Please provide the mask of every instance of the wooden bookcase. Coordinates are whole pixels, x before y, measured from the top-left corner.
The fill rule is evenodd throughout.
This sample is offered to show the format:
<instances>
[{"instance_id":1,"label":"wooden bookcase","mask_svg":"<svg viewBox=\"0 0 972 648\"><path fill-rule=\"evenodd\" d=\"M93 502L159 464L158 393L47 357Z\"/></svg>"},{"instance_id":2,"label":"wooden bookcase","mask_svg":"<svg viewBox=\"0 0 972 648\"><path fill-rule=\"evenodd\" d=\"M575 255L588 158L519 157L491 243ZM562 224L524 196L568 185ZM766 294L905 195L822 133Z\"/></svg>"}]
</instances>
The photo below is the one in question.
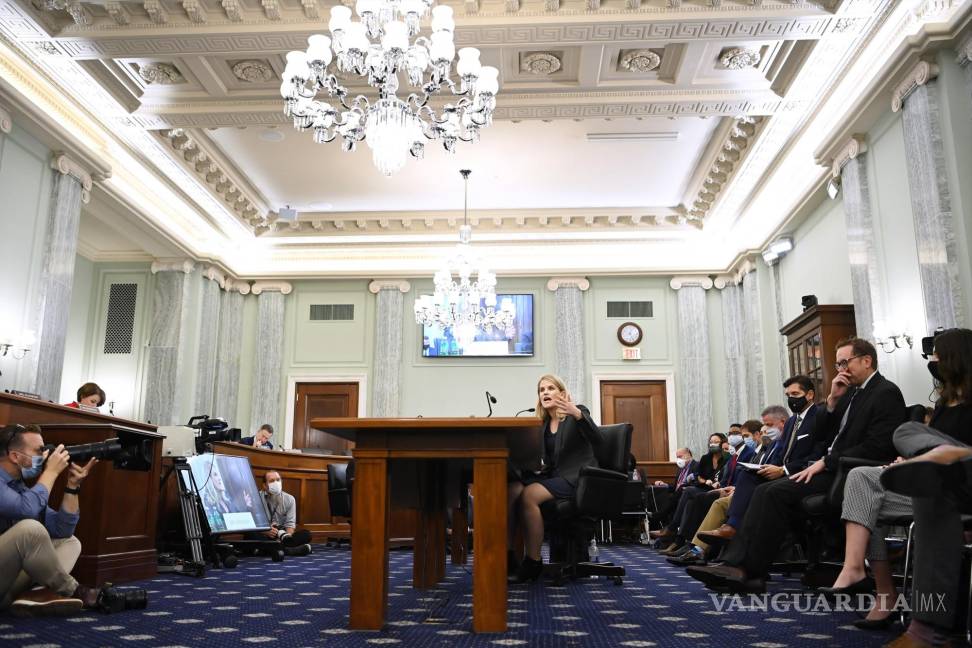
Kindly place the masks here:
<instances>
[{"instance_id":1,"label":"wooden bookcase","mask_svg":"<svg viewBox=\"0 0 972 648\"><path fill-rule=\"evenodd\" d=\"M817 305L808 309L779 330L787 339L790 375L803 374L808 376L814 381L816 397L818 402L824 401L828 395L832 381L836 374L835 363L835 346L839 340L856 334L854 310L852 305Z\"/></svg>"}]
</instances>

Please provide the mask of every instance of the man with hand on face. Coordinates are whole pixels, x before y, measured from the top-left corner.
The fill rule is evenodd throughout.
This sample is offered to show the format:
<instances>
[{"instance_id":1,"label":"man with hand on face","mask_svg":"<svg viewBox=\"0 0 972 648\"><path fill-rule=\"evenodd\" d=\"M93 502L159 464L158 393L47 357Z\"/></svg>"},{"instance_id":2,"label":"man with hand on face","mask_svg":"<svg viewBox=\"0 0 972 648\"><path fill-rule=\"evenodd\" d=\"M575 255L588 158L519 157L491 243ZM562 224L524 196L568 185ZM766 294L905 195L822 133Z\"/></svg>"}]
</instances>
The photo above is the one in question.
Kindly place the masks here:
<instances>
[{"instance_id":1,"label":"man with hand on face","mask_svg":"<svg viewBox=\"0 0 972 648\"><path fill-rule=\"evenodd\" d=\"M94 457L82 466L71 463L68 453L61 444L52 450L45 450L40 427L33 425L8 425L0 430L0 609L11 607L12 612L19 615L65 614L97 606L100 590L85 587L69 575L81 551L81 544L73 534L79 518L79 492L83 481L97 462ZM48 507L48 499L56 481L66 469L67 477L60 508L57 512ZM34 584L40 584L43 588L26 591ZM25 481L34 479L36 484L29 488Z\"/></svg>"},{"instance_id":2,"label":"man with hand on face","mask_svg":"<svg viewBox=\"0 0 972 648\"><path fill-rule=\"evenodd\" d=\"M283 491L283 486L280 474L274 471L265 473L265 482L268 489L263 492L272 528L264 533L267 537L278 540L283 546L285 554L293 556L306 556L312 552L310 532L305 529L296 529L296 499L291 495Z\"/></svg>"},{"instance_id":3,"label":"man with hand on face","mask_svg":"<svg viewBox=\"0 0 972 648\"><path fill-rule=\"evenodd\" d=\"M273 434L273 427L269 424L263 424L258 430L254 436L241 439L240 444L249 445L255 448L260 448L269 450L273 450L274 446L270 440Z\"/></svg>"},{"instance_id":4,"label":"man with hand on face","mask_svg":"<svg viewBox=\"0 0 972 648\"><path fill-rule=\"evenodd\" d=\"M802 517L801 500L809 495L827 492L835 480L840 457L844 456L891 462L896 456L892 436L895 429L907 419L904 398L897 386L877 372L877 351L869 341L859 338L847 338L836 346L836 368L838 372L833 380L825 411L816 415L813 436L816 456L822 457L806 468L785 478L778 478L756 489L737 533L726 549L723 565L687 568L689 574L712 588L726 588L741 592L764 592L767 571L779 550L788 529Z\"/></svg>"}]
</instances>

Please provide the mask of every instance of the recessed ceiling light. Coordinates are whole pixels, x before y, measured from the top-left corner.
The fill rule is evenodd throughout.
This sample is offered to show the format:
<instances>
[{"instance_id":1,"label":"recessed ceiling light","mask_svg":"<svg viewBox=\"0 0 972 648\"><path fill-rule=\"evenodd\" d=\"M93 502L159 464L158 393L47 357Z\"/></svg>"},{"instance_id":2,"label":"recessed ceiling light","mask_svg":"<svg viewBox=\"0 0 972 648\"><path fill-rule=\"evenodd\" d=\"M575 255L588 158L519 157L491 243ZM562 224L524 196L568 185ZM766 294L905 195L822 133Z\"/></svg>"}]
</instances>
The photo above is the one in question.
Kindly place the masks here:
<instances>
[{"instance_id":1,"label":"recessed ceiling light","mask_svg":"<svg viewBox=\"0 0 972 648\"><path fill-rule=\"evenodd\" d=\"M285 137L284 133L278 129L270 128L266 128L261 130L258 136L261 140L268 142L281 142Z\"/></svg>"}]
</instances>

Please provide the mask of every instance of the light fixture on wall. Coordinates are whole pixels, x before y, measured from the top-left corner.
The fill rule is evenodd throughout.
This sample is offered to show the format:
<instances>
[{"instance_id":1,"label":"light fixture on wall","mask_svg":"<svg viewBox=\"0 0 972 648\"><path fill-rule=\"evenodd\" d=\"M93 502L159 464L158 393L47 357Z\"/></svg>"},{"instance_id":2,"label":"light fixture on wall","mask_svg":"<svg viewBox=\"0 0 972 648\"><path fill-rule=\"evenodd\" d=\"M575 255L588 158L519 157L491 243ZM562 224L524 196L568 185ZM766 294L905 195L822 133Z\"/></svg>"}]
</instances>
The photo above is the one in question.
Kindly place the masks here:
<instances>
[{"instance_id":1,"label":"light fixture on wall","mask_svg":"<svg viewBox=\"0 0 972 648\"><path fill-rule=\"evenodd\" d=\"M460 48L456 65L457 81L449 77L455 54L453 8L442 4L432 8L434 0L357 0L355 9L360 21L351 21L351 8L339 4L331 8L329 25L330 37L319 33L308 37L308 50L289 52L280 91L284 101L284 112L299 130L313 129L315 143L331 142L341 135L345 152L354 150L357 143L366 140L372 151L374 165L386 176L398 172L410 156L421 158L424 154L424 139L441 141L445 150L452 153L458 141L477 141L480 128L491 125L498 89L498 68L480 65L478 48ZM356 76L377 90L376 99L351 93L340 81ZM441 93L459 98L435 110L430 104L430 100ZM420 22L431 11L431 37L419 36ZM399 98L399 74L414 90ZM335 106L316 98L319 92L335 101ZM336 61L336 71L327 71L333 57Z\"/></svg>"},{"instance_id":2,"label":"light fixture on wall","mask_svg":"<svg viewBox=\"0 0 972 648\"><path fill-rule=\"evenodd\" d=\"M829 179L826 185L827 193L830 199L835 200L839 196L841 188L841 183L840 176L836 176Z\"/></svg>"},{"instance_id":3,"label":"light fixture on wall","mask_svg":"<svg viewBox=\"0 0 972 648\"><path fill-rule=\"evenodd\" d=\"M896 332L889 328L882 322L879 321L874 323L873 336L875 345L880 347L886 353L892 353L898 349L906 347L910 349L913 347L913 339L911 335L904 331Z\"/></svg>"},{"instance_id":4,"label":"light fixture on wall","mask_svg":"<svg viewBox=\"0 0 972 648\"><path fill-rule=\"evenodd\" d=\"M472 229L468 222L468 179L471 171L463 168L460 172L464 180L464 221L459 233L459 240L454 253L434 276L434 295L423 295L416 299L414 305L415 318L418 324L452 330L454 337L464 346L473 340L477 331L494 328L503 330L508 337L514 334L515 306L511 299L504 299L497 311L496 277L473 252L470 245ZM474 282L472 278L474 268L478 268Z\"/></svg>"},{"instance_id":5,"label":"light fixture on wall","mask_svg":"<svg viewBox=\"0 0 972 648\"><path fill-rule=\"evenodd\" d=\"M762 252L762 256L766 264L772 266L785 256L787 253L793 249L793 241L791 237L783 236L776 239Z\"/></svg>"},{"instance_id":6,"label":"light fixture on wall","mask_svg":"<svg viewBox=\"0 0 972 648\"><path fill-rule=\"evenodd\" d=\"M32 348L37 339L32 331L26 331L15 337L4 334L0 334L0 358L9 355L18 360L22 360Z\"/></svg>"}]
</instances>

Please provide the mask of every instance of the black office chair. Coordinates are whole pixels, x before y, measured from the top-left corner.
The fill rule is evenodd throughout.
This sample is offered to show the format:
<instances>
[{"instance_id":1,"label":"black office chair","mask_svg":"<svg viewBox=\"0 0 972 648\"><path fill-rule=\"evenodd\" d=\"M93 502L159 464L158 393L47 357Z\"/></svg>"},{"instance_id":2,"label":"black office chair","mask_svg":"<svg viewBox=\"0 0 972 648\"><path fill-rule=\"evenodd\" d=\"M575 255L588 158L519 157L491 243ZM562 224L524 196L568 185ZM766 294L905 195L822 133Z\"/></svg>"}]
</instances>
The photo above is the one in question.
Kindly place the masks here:
<instances>
[{"instance_id":1,"label":"black office chair","mask_svg":"<svg viewBox=\"0 0 972 648\"><path fill-rule=\"evenodd\" d=\"M593 447L599 467L586 467L581 470L574 499L550 500L541 506L546 528L549 532L551 547L551 561L544 571L558 585L568 578L574 579L584 576L607 576L620 586L625 573L624 567L610 563L590 562L586 549L594 533L595 524L601 519L617 519L622 515L625 494L629 478L625 471L631 444L632 426L629 422L599 427L601 440Z\"/></svg>"},{"instance_id":2,"label":"black office chair","mask_svg":"<svg viewBox=\"0 0 972 648\"><path fill-rule=\"evenodd\" d=\"M354 461L348 463L328 464L328 499L331 515L350 519L352 515L352 499L354 475ZM336 546L341 546L339 540Z\"/></svg>"}]
</instances>

